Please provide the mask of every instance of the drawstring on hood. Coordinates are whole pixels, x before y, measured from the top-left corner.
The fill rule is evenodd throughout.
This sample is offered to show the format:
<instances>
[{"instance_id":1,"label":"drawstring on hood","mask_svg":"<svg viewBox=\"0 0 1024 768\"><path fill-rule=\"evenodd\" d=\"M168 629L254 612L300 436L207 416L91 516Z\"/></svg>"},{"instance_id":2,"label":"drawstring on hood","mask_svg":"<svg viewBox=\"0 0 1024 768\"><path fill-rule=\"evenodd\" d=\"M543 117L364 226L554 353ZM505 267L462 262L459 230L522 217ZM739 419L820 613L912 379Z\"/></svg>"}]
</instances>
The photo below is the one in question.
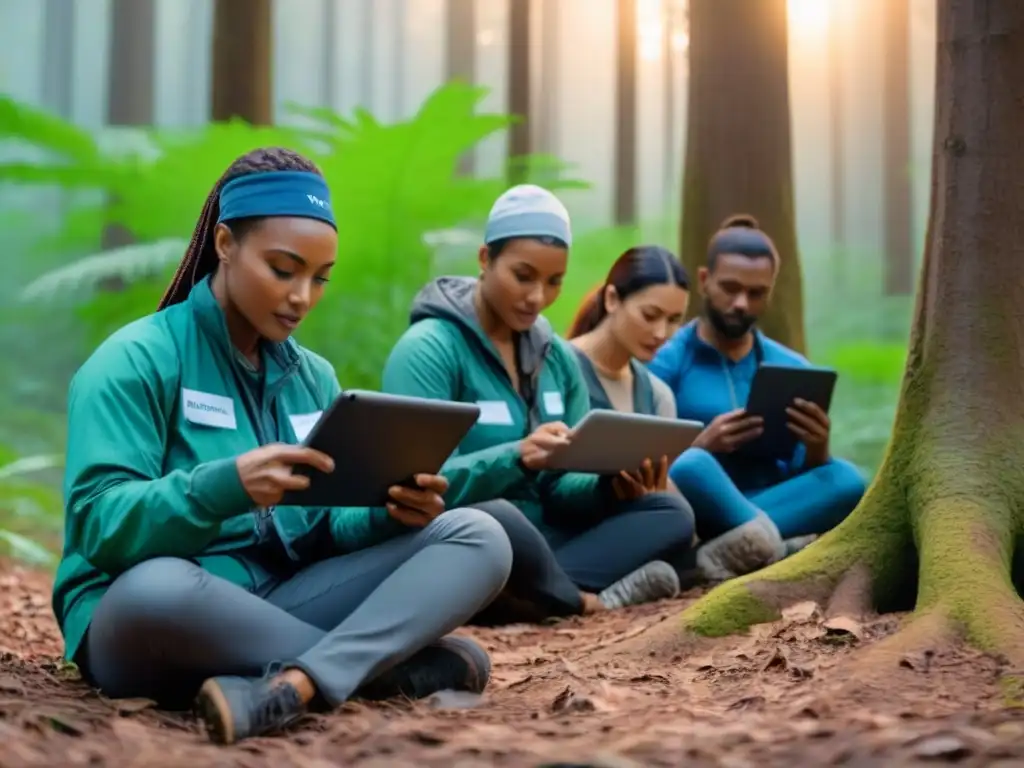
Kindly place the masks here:
<instances>
[{"instance_id":1,"label":"drawstring on hood","mask_svg":"<svg viewBox=\"0 0 1024 768\"><path fill-rule=\"evenodd\" d=\"M478 279L461 276L442 276L428 283L414 298L410 315L410 325L429 318L441 319L458 325L468 337L473 340L503 375L507 375L504 363L496 348L481 327L474 303L474 297ZM529 406L531 431L542 422L536 401L537 384L544 361L552 346L554 334L549 321L541 315L528 331L516 334L517 354L521 379L520 394Z\"/></svg>"}]
</instances>

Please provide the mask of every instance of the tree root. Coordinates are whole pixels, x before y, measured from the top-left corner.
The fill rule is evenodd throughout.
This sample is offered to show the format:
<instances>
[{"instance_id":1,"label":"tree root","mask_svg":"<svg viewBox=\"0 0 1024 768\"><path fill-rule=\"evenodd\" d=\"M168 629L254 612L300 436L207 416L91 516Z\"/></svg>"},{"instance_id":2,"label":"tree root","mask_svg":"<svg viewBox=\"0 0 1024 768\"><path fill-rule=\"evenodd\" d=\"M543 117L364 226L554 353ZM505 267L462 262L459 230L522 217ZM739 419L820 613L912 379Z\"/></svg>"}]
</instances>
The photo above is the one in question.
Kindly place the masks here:
<instances>
[{"instance_id":1,"label":"tree root","mask_svg":"<svg viewBox=\"0 0 1024 768\"><path fill-rule=\"evenodd\" d=\"M702 650L714 638L742 632L753 625L780 620L783 608L809 600L825 607L825 616L863 619L878 611L915 609L897 634L873 645L858 656L858 678L870 679L869 669L892 670L893 663L907 666L909 657L923 656L965 641L980 650L1001 657L1020 672L1018 698L1024 703L1024 606L1011 580L1010 567L1018 527L1005 499L989 499L956 495L915 493L909 504L902 486L881 473L856 511L840 526L800 552L764 570L722 584L683 612L681 622L663 622L635 639L630 647L668 661ZM911 600L916 586L916 604Z\"/></svg>"}]
</instances>

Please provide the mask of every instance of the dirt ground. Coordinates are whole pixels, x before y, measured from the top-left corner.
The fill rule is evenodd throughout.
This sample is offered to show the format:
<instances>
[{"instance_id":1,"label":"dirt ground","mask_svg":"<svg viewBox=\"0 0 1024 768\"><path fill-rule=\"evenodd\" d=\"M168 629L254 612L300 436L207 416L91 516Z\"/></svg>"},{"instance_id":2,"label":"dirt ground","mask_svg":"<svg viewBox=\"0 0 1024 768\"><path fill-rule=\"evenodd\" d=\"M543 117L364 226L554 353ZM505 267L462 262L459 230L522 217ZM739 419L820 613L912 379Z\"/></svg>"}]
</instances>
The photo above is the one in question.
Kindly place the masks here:
<instances>
[{"instance_id":1,"label":"dirt ground","mask_svg":"<svg viewBox=\"0 0 1024 768\"><path fill-rule=\"evenodd\" d=\"M491 651L495 670L484 697L440 695L428 701L371 706L353 703L330 717L309 717L285 737L256 739L233 748L213 747L190 717L154 711L146 701L108 701L95 695L58 661L61 643L49 610L49 577L0 563L0 766L263 766L307 768L334 766L602 766L609 768L636 766L860 766L946 763L1003 766L1024 765L1024 711L1008 708L998 685L1001 661L961 648L937 648L893 661L882 686L854 688L863 649L896 629L898 616L864 624L828 625L806 604L795 606L780 623L755 628L748 636L716 640L699 653L665 659L648 652L618 653L616 644L635 644L643 629L672 618L694 597L547 627L521 626L471 632Z\"/></svg>"}]
</instances>

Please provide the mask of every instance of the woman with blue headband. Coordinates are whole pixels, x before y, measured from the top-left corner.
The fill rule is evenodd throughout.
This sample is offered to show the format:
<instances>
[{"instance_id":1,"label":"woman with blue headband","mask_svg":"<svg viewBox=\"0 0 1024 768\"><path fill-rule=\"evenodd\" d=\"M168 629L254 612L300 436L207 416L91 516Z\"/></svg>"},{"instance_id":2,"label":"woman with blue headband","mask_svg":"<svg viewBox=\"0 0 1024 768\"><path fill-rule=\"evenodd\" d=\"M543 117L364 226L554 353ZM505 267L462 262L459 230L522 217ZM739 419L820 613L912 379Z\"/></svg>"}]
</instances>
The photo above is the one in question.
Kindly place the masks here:
<instances>
[{"instance_id":1,"label":"woman with blue headband","mask_svg":"<svg viewBox=\"0 0 1024 768\"><path fill-rule=\"evenodd\" d=\"M128 325L104 341L72 379L69 396L65 546L54 587L53 607L66 643L66 658L77 663L85 679L111 697L146 697L175 708L193 699L212 739L226 743L277 730L301 716L309 707L335 707L355 694L373 698L401 695L421 697L442 689L481 691L489 679L489 659L482 649L467 638L443 637L490 603L506 582L511 566L511 544L499 524L481 510L444 508L445 478L419 474L416 488L393 488L387 509L317 509L277 506L286 491L304 488L309 480L291 471L300 464L331 472L331 458L298 444L296 423L327 407L340 390L331 365L289 337L322 297L337 252L338 238L327 186L313 163L285 149L261 149L243 156L228 169L207 200L183 261L157 312Z\"/></svg>"},{"instance_id":2,"label":"woman with blue headband","mask_svg":"<svg viewBox=\"0 0 1024 768\"><path fill-rule=\"evenodd\" d=\"M593 475L545 470L552 449L570 440L570 430L590 409L588 389L570 345L555 334L541 312L559 296L572 238L568 213L556 196L537 186L521 185L506 191L492 207L479 257L480 278L442 277L427 285L414 301L410 327L395 345L384 368L383 389L393 393L477 403L482 409L480 419L441 471L450 483L445 500L452 505L472 505L490 511L504 526L514 549L513 569L504 595L487 613L488 622L522 620L523 616L565 616L627 606L676 595L679 589L678 575L664 559L689 548L693 531L692 514L683 497L666 491L667 460L658 470L659 456L634 482L616 484ZM514 604L521 613L508 614Z\"/></svg>"}]
</instances>

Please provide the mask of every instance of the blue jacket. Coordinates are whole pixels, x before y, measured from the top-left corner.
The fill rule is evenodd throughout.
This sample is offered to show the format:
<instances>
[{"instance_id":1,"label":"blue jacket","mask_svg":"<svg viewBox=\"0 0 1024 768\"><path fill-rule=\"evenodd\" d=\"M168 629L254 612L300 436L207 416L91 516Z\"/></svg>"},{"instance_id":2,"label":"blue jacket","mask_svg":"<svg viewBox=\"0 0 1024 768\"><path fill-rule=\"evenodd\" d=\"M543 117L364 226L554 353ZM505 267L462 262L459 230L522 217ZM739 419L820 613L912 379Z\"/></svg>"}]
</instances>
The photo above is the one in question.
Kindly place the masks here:
<instances>
[{"instance_id":1,"label":"blue jacket","mask_svg":"<svg viewBox=\"0 0 1024 768\"><path fill-rule=\"evenodd\" d=\"M684 326L666 342L648 366L649 370L671 387L676 399L678 417L696 420L707 424L720 414L742 407L746 403L757 367L762 363L804 367L811 367L811 363L802 355L755 330L755 343L750 353L737 361L730 360L711 345L699 338L696 319ZM746 488L767 487L798 471L804 463L804 447L799 444L790 460L783 462L764 460L738 459L728 456L718 458L736 482Z\"/></svg>"}]
</instances>

